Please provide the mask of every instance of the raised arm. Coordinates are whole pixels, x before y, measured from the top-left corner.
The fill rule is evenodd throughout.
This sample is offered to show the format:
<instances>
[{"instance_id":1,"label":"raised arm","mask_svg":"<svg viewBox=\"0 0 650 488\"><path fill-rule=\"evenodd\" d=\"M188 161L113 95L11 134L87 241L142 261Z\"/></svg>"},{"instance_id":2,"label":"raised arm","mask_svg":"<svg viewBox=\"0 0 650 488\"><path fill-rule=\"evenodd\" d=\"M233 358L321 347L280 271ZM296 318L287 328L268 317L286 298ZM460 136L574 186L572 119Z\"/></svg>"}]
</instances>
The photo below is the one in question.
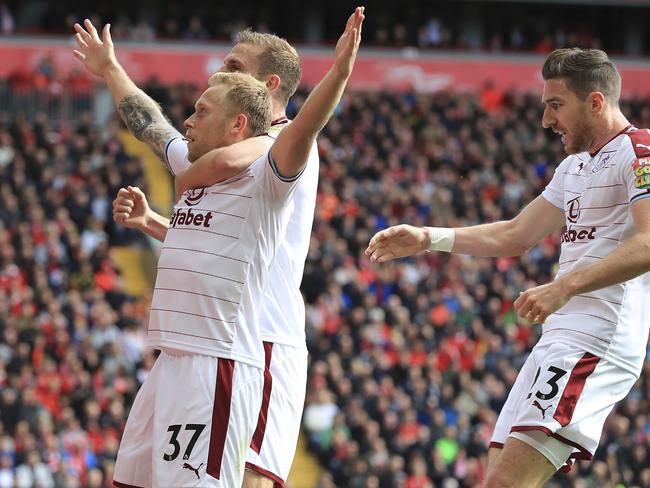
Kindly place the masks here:
<instances>
[{"instance_id":1,"label":"raised arm","mask_svg":"<svg viewBox=\"0 0 650 488\"><path fill-rule=\"evenodd\" d=\"M240 174L269 149L274 140L267 136L258 136L227 146L209 151L195 161L185 170L176 174L175 182L176 188L176 202L184 192L189 189L210 186Z\"/></svg>"},{"instance_id":2,"label":"raised arm","mask_svg":"<svg viewBox=\"0 0 650 488\"><path fill-rule=\"evenodd\" d=\"M365 252L372 261L385 262L393 259L412 255L430 249L485 257L516 256L520 255L550 233L561 228L564 224L564 212L547 201L543 196L539 196L527 206L512 220L454 229L445 229L402 225L394 226L379 232L372 238Z\"/></svg>"},{"instance_id":3,"label":"raised arm","mask_svg":"<svg viewBox=\"0 0 650 488\"><path fill-rule=\"evenodd\" d=\"M276 167L281 177L292 178L302 171L306 163L312 146L318 133L328 121L340 100L352 70L360 42L362 24L364 17L364 7L357 7L347 22L345 30L337 43L335 53L335 62L333 66L313 90L303 105L300 111L292 123L282 130L271 150Z\"/></svg>"},{"instance_id":4,"label":"raised arm","mask_svg":"<svg viewBox=\"0 0 650 488\"><path fill-rule=\"evenodd\" d=\"M104 79L113 97L120 115L130 132L141 141L146 143L155 153L162 160L166 143L173 137L183 137L171 124L162 112L159 105L143 91L137 87L116 59L114 48L110 32L110 23L104 26L101 39L96 29L90 21L86 19L83 27L79 24L74 25L76 33L75 37L79 48L72 53L82 62L88 71Z\"/></svg>"}]
</instances>

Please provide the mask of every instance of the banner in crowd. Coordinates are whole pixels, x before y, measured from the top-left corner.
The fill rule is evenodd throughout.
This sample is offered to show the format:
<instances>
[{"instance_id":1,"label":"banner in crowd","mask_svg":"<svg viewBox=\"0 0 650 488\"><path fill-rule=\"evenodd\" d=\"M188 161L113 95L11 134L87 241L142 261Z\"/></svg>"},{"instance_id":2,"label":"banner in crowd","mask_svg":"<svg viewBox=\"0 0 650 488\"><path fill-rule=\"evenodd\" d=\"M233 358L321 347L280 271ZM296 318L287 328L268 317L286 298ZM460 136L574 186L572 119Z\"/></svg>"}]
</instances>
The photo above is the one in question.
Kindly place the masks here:
<instances>
[{"instance_id":1,"label":"banner in crowd","mask_svg":"<svg viewBox=\"0 0 650 488\"><path fill-rule=\"evenodd\" d=\"M382 90L414 90L418 92L433 92L450 89L459 90L476 90L490 80L498 90L513 88L541 93L542 83L540 71L544 56L537 56L453 53L424 53L414 49L380 51L369 49L362 49L350 82L351 87L359 89ZM156 76L162 83L189 82L200 85L205 83L209 75L219 68L229 48L223 44L203 46L159 43L138 45L116 41L118 58L132 77L140 82ZM74 70L79 68L79 62L72 56L73 42L24 40L13 40L0 40L0 77L5 79L13 73L54 68L58 76L65 78ZM650 96L650 61L616 61L624 81L624 96ZM318 82L332 63L331 49L307 49L300 49L303 67L303 82L310 87Z\"/></svg>"}]
</instances>

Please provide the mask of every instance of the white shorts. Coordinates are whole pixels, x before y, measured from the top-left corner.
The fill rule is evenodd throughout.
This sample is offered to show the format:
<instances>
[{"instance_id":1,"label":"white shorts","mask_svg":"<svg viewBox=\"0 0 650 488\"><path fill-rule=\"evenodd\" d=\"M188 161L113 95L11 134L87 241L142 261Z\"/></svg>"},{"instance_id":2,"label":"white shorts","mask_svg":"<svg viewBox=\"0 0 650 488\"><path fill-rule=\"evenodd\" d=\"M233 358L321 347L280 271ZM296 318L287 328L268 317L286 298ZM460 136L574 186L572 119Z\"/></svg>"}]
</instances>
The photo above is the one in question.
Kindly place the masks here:
<instances>
[{"instance_id":1,"label":"white shorts","mask_svg":"<svg viewBox=\"0 0 650 488\"><path fill-rule=\"evenodd\" d=\"M163 350L139 391L130 412L120 446L114 471L114 485L119 488L146 487L210 487L229 488L241 486L244 473L246 452L256 425L260 406L263 372L258 368L231 360Z\"/></svg>"},{"instance_id":2,"label":"white shorts","mask_svg":"<svg viewBox=\"0 0 650 488\"><path fill-rule=\"evenodd\" d=\"M275 481L274 486L278 488L283 486L288 476L296 450L305 398L306 390L308 353L306 349L268 342L264 342L266 358L266 367L262 406L259 413L258 422L247 456L246 468L257 472Z\"/></svg>"},{"instance_id":3,"label":"white shorts","mask_svg":"<svg viewBox=\"0 0 650 488\"><path fill-rule=\"evenodd\" d=\"M496 423L490 447L503 447L508 435L526 442L544 455L558 469L569 471L574 459L591 460L599 442L605 420L615 404L627 395L637 378L634 374L577 347L561 343L556 343L535 347L519 373Z\"/></svg>"}]
</instances>

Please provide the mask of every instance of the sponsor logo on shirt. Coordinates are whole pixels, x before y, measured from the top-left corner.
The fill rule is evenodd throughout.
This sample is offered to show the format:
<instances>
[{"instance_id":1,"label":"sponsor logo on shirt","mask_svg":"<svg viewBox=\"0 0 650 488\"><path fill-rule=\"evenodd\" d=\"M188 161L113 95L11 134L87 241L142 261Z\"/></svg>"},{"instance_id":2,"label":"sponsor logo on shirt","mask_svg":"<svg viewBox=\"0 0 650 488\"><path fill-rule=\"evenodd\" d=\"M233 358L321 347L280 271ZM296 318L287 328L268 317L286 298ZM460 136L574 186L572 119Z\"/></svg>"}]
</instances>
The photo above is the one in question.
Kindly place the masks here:
<instances>
[{"instance_id":1,"label":"sponsor logo on shirt","mask_svg":"<svg viewBox=\"0 0 650 488\"><path fill-rule=\"evenodd\" d=\"M568 206L567 217L568 220L573 223L577 223L579 219L580 215L580 200L579 202L580 196L566 202Z\"/></svg>"},{"instance_id":2,"label":"sponsor logo on shirt","mask_svg":"<svg viewBox=\"0 0 650 488\"><path fill-rule=\"evenodd\" d=\"M170 219L170 226L174 228L178 226L182 226L209 227L211 219L213 218L213 211L203 212L190 209L185 210L179 209L174 211Z\"/></svg>"},{"instance_id":3,"label":"sponsor logo on shirt","mask_svg":"<svg viewBox=\"0 0 650 488\"><path fill-rule=\"evenodd\" d=\"M595 238L596 227L592 227L589 230L585 229L578 231L569 227L562 235L560 241L561 243L565 243L589 240L594 240Z\"/></svg>"},{"instance_id":4,"label":"sponsor logo on shirt","mask_svg":"<svg viewBox=\"0 0 650 488\"><path fill-rule=\"evenodd\" d=\"M650 158L640 158L635 160L634 161L632 167L633 167L635 178L635 187L638 189L650 189Z\"/></svg>"}]
</instances>

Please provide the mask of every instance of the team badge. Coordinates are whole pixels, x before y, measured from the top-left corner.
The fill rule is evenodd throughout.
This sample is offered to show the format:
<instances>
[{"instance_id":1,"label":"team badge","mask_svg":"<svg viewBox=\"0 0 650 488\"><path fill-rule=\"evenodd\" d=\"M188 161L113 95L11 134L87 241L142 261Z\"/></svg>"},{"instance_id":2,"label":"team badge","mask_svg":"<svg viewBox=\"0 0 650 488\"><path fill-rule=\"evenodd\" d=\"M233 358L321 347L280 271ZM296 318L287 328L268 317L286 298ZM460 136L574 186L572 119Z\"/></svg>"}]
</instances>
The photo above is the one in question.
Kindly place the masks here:
<instances>
[{"instance_id":1,"label":"team badge","mask_svg":"<svg viewBox=\"0 0 650 488\"><path fill-rule=\"evenodd\" d=\"M645 158L640 158L633 161L632 167L634 172L635 178L635 187L638 189L650 189L650 156Z\"/></svg>"},{"instance_id":2,"label":"team badge","mask_svg":"<svg viewBox=\"0 0 650 488\"><path fill-rule=\"evenodd\" d=\"M199 189L191 189L187 191L187 196L184 201L187 205L192 206L196 205L201 200L205 193L205 188Z\"/></svg>"}]
</instances>

